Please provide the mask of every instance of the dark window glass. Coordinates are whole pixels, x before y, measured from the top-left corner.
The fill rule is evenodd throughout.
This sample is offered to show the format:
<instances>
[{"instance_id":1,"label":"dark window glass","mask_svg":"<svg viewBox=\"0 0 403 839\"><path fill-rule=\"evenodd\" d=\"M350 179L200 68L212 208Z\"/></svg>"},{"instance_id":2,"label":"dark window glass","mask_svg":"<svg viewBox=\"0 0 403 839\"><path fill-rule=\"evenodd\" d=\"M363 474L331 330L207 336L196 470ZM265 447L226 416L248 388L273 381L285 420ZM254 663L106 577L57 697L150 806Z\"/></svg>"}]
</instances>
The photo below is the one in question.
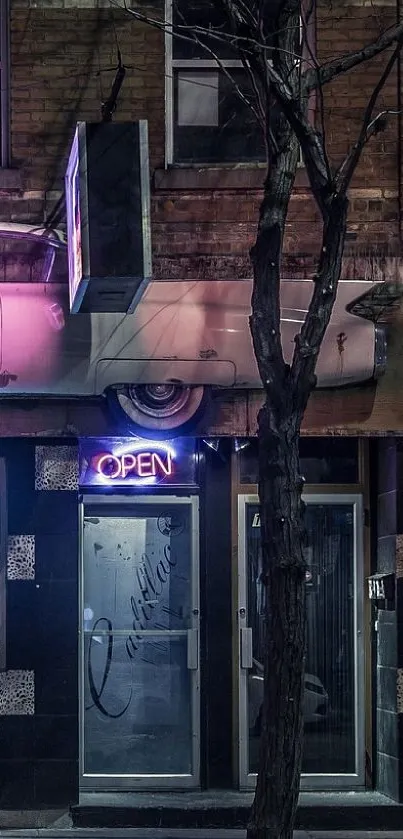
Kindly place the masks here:
<instances>
[{"instance_id":1,"label":"dark window glass","mask_svg":"<svg viewBox=\"0 0 403 839\"><path fill-rule=\"evenodd\" d=\"M179 27L179 32L188 37L173 37L173 59L192 59L209 58L210 54L199 41L199 36L192 38L191 31L193 27L202 27L207 30L211 28L212 38L201 33L200 38L220 59L235 59L240 58L229 44L229 39L224 36L228 33L228 26L224 13L213 0L174 0L173 7L173 27ZM189 30L182 30L183 26L189 27Z\"/></svg>"},{"instance_id":2,"label":"dark window glass","mask_svg":"<svg viewBox=\"0 0 403 839\"><path fill-rule=\"evenodd\" d=\"M53 244L44 236L4 233L0 233L0 283L38 283L62 281L66 283L65 249ZM62 268L62 280L55 278ZM57 271L52 271L57 261Z\"/></svg>"},{"instance_id":3,"label":"dark window glass","mask_svg":"<svg viewBox=\"0 0 403 839\"><path fill-rule=\"evenodd\" d=\"M213 0L173 0L173 31L172 55L173 61L173 160L178 163L243 163L264 161L266 157L263 133L256 116L256 93L247 73L242 66L239 53L229 35L230 31L226 16ZM233 63L224 69L215 62L215 55L220 61ZM197 32L197 27L203 28L207 34Z\"/></svg>"},{"instance_id":4,"label":"dark window glass","mask_svg":"<svg viewBox=\"0 0 403 839\"><path fill-rule=\"evenodd\" d=\"M355 680L356 668L354 634L354 512L352 504L308 504L306 510L307 541L306 556L308 566L307 579L307 649L303 704L303 713L305 728L302 772L307 773L345 774L356 772L355 739ZM247 507L247 560L248 624L252 629L253 666L248 677L249 759L249 772L257 772L260 730L260 719L263 694L263 678L262 665L266 641L265 630L265 589L261 582L262 564L260 542L260 519L258 506L250 503Z\"/></svg>"},{"instance_id":5,"label":"dark window glass","mask_svg":"<svg viewBox=\"0 0 403 839\"><path fill-rule=\"evenodd\" d=\"M230 29L228 20L222 8L213 0L173 0L173 8L172 17L174 30L177 26L178 36L173 38L173 59L209 58L209 51L204 48L203 43L222 60L227 59L240 59L236 47L237 42L230 36ZM276 0L271 0L270 12L266 11L265 28L266 40L274 31L274 21L276 17ZM199 27L205 30L211 30L211 38L207 34L194 32L196 37L192 39L191 30L195 27ZM181 27L189 27L189 29L181 29ZM180 32L184 37L179 37ZM251 9L253 13L253 4Z\"/></svg>"},{"instance_id":6,"label":"dark window glass","mask_svg":"<svg viewBox=\"0 0 403 839\"><path fill-rule=\"evenodd\" d=\"M254 97L245 72L241 69L229 69L230 78L217 69L196 69L176 69L174 76L175 123L174 140L174 159L179 162L201 162L206 163L264 161L265 155L263 133L251 109L243 103L236 90L237 85L252 102Z\"/></svg>"},{"instance_id":7,"label":"dark window glass","mask_svg":"<svg viewBox=\"0 0 403 839\"><path fill-rule=\"evenodd\" d=\"M359 479L358 470L358 438L331 438L327 437L315 438L304 438L300 439L300 470L307 484L342 484L357 483ZM253 484L258 482L257 440L252 440L251 445L239 452L240 474L240 483L245 484Z\"/></svg>"}]
</instances>

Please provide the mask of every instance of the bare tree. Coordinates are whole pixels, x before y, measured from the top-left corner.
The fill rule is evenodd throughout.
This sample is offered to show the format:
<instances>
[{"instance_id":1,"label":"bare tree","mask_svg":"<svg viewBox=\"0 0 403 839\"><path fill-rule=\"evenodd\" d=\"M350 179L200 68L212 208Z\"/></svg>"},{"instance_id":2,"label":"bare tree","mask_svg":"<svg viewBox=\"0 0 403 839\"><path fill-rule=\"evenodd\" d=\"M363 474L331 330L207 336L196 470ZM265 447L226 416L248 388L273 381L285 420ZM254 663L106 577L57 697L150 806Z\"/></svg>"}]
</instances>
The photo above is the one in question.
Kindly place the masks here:
<instances>
[{"instance_id":1,"label":"bare tree","mask_svg":"<svg viewBox=\"0 0 403 839\"><path fill-rule=\"evenodd\" d=\"M244 92L234 80L239 96L252 108L264 134L267 163L255 243L251 251L254 280L250 324L254 348L265 395L258 419L259 457L259 488L264 585L266 590L264 688L257 787L248 826L248 839L291 839L299 794L303 729L302 706L306 631L303 480L299 467L299 440L301 424L310 394L315 387L315 366L334 303L341 271L348 213L348 190L365 146L374 134L385 129L391 112L377 109L377 100L397 61L403 42L403 22L380 33L376 40L321 66L314 55L309 34L313 20L315 0L212 0L226 21L220 28L187 25L185 15L179 16L173 30L176 37L196 40L217 63L223 73L231 74L218 57L215 44L224 42L232 48L247 73L253 95ZM285 223L301 153L312 193L320 213L322 232L309 309L296 339L291 365L284 360L280 329L280 281ZM341 164L332 165L325 135L323 89L333 79L385 52L384 66L369 97L354 144ZM132 7L127 12L166 31L166 22ZM310 98L315 91L317 105L315 122L310 116Z\"/></svg>"}]
</instances>

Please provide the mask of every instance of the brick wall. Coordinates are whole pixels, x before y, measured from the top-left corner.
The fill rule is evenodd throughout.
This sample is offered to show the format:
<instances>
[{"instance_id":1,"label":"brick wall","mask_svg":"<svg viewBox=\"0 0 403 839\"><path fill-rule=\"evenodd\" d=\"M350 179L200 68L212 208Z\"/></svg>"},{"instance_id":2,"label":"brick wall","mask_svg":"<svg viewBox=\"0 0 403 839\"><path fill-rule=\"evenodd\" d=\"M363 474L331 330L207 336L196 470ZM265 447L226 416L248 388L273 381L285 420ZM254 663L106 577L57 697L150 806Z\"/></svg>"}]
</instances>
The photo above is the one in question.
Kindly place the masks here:
<instances>
[{"instance_id":1,"label":"brick wall","mask_svg":"<svg viewBox=\"0 0 403 839\"><path fill-rule=\"evenodd\" d=\"M0 214L3 219L18 221L41 221L46 210L59 195L62 188L68 147L77 120L98 121L101 115L101 103L109 95L117 62L117 42L121 50L123 60L129 67L119 99L119 120L148 118L152 167L162 166L164 158L164 70L163 37L160 31L134 21L129 15L107 8L96 8L97 4L70 3L67 8L61 8L62 3L45 0L30 4L21 0L12 1L11 25L11 106L12 164L23 171L23 195L12 195L11 209L8 196L0 196Z\"/></svg>"},{"instance_id":2,"label":"brick wall","mask_svg":"<svg viewBox=\"0 0 403 839\"><path fill-rule=\"evenodd\" d=\"M97 120L100 116L100 103L108 93L115 73L107 71L116 65L116 43L128 68L115 118L123 120L145 117L149 119L150 153L153 184L153 246L155 276L243 276L251 274L247 254L254 236L263 170L203 172L183 171L178 186L177 171L164 173L164 70L163 35L159 30L134 20L129 14L93 0L12 0L12 145L13 165L22 171L22 190L0 192L0 219L40 223L61 190L68 145L76 119ZM397 118L392 118L386 131L373 139L365 152L351 189L350 231L355 237L354 247L363 252L378 250L396 252L399 243L397 158ZM317 19L318 57L324 62L373 38L395 19L395 7L389 3L344 2L329 4L328 0L318 0ZM333 161L339 162L358 132L363 110L384 61L384 56L334 82L325 92L325 128ZM315 251L321 238L318 216L301 170L290 206L284 250L293 255ZM397 79L393 73L380 98L380 107L397 108ZM161 0L149 0L149 12L156 17L160 14Z\"/></svg>"}]
</instances>

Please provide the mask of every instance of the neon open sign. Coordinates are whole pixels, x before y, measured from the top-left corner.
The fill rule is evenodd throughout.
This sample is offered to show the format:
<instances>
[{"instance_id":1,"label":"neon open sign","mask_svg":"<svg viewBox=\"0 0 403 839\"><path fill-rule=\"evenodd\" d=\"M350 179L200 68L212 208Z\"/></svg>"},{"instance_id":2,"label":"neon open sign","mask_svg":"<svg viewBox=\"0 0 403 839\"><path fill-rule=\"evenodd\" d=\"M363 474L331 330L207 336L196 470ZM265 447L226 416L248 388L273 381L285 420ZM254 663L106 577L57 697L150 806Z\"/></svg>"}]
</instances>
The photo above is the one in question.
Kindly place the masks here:
<instances>
[{"instance_id":1,"label":"neon open sign","mask_svg":"<svg viewBox=\"0 0 403 839\"><path fill-rule=\"evenodd\" d=\"M80 451L80 486L87 487L93 486L114 488L122 487L195 486L197 459L195 440L190 438L183 438L170 441L161 441L136 438L82 438L79 443Z\"/></svg>"},{"instance_id":2,"label":"neon open sign","mask_svg":"<svg viewBox=\"0 0 403 839\"><path fill-rule=\"evenodd\" d=\"M120 478L124 479L128 476L142 478L152 478L162 479L173 474L173 453L168 450L160 454L152 451L142 451L135 453L124 453L120 455L107 453L99 457L96 467L98 473L103 476L113 480Z\"/></svg>"}]
</instances>

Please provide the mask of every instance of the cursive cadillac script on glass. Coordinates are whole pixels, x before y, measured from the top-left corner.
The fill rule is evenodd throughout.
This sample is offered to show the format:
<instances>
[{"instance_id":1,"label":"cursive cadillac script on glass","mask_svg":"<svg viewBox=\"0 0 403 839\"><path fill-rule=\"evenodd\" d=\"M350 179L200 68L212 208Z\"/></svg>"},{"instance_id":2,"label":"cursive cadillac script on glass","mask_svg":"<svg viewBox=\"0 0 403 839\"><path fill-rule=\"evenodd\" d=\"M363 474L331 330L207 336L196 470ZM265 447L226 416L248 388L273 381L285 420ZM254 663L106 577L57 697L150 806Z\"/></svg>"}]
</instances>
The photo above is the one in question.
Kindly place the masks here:
<instances>
[{"instance_id":1,"label":"cursive cadillac script on glass","mask_svg":"<svg viewBox=\"0 0 403 839\"><path fill-rule=\"evenodd\" d=\"M132 661L138 651L144 637L140 633L150 627L149 623L152 619L155 607L160 606L160 599L172 571L177 564L177 556L172 553L170 544L166 543L162 549L162 554L154 568L148 553L142 553L140 561L134 570L134 581L133 591L129 598L130 610L131 630L125 640L125 649L129 660ZM100 617L94 622L90 635L89 641L87 671L89 688L92 704L86 707L86 711L96 707L101 714L107 717L117 719L124 715L130 705L132 699L133 689L131 684L128 698L121 709L117 711L107 708L104 699L105 690L112 671L115 638L112 620L107 617ZM93 659L94 645L97 634L102 630L106 633L105 657L102 670L97 685L94 678ZM173 530L171 533L165 532L164 536L175 535ZM169 516L164 520L169 522Z\"/></svg>"}]
</instances>

